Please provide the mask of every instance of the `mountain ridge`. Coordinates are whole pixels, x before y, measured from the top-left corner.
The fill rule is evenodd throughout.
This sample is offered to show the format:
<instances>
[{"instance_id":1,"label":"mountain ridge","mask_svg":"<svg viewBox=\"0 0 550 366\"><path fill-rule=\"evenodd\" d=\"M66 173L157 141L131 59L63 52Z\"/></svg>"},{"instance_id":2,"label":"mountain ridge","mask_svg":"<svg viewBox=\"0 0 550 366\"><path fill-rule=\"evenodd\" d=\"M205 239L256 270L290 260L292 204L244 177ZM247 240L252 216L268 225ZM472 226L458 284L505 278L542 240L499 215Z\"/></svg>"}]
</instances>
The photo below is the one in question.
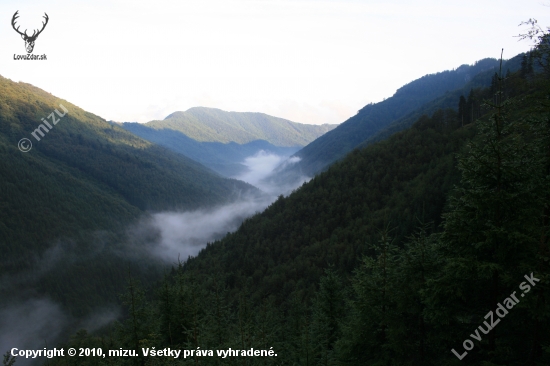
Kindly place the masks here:
<instances>
[{"instance_id":1,"label":"mountain ridge","mask_svg":"<svg viewBox=\"0 0 550 366\"><path fill-rule=\"evenodd\" d=\"M549 307L540 306L544 293L539 287L548 277L548 267L544 262L548 249L548 210L542 197L548 197L549 147L547 89L535 91L533 85L519 73L507 79L505 103L480 105L478 119L464 122L463 115L453 109L437 110L430 116L422 115L408 129L392 134L389 138L353 151L286 197L281 196L265 210L245 220L238 230L210 244L173 271L161 286L149 328L140 330L143 338L156 331L158 348L192 343L203 349L260 348L267 344L278 350L278 364L342 364L451 365L469 352L454 353L454 348L469 336L498 300L512 308L505 298L526 278L540 282L533 293L501 324L495 348L481 346L468 358L474 363L525 365L525 350L549 344L548 332L540 332L539 339L533 337L533 329L546 329L549 320L538 316ZM502 91L491 87L479 90L479 100L491 100ZM135 327L128 321L120 345ZM534 357L548 365L549 354L541 352ZM506 309L498 302L497 315L504 319Z\"/></svg>"},{"instance_id":2,"label":"mountain ridge","mask_svg":"<svg viewBox=\"0 0 550 366\"><path fill-rule=\"evenodd\" d=\"M193 107L184 112L174 112L162 121L152 121L144 124L127 122L120 124L121 127L148 141L158 144L178 153L190 158L227 177L235 177L247 171L247 167L243 163L246 158L255 155L261 150L267 153L283 156L290 156L302 147L333 128L337 125L307 125L294 122L262 113L254 112L227 112L220 109L199 107Z\"/></svg>"},{"instance_id":3,"label":"mountain ridge","mask_svg":"<svg viewBox=\"0 0 550 366\"><path fill-rule=\"evenodd\" d=\"M356 115L349 118L334 129L321 136L293 155L302 160L292 169L311 176L323 170L331 164L344 156L363 142L389 126L392 122L413 112L426 103L449 91L462 87L477 75L490 70L495 70L499 64L499 60L492 58L486 58L469 65L464 64L453 70L446 70L441 72L425 75L402 86L390 97L379 103L371 103L360 109Z\"/></svg>"},{"instance_id":4,"label":"mountain ridge","mask_svg":"<svg viewBox=\"0 0 550 366\"><path fill-rule=\"evenodd\" d=\"M247 169L242 163L246 158L251 156L262 150L268 153L285 156L289 156L299 150L299 147L282 147L276 146L264 140L256 140L243 144L238 144L235 142L224 143L218 142L200 142L193 139L178 131L167 129L156 130L139 123L131 123L127 122L123 124L123 128L146 140L160 145L194 160L215 171L220 174L228 177L237 176L242 173Z\"/></svg>"},{"instance_id":5,"label":"mountain ridge","mask_svg":"<svg viewBox=\"0 0 550 366\"><path fill-rule=\"evenodd\" d=\"M184 111L177 111L172 113L163 120L156 120L145 123L145 126L156 129L170 129L178 131L199 142L220 142L225 143L234 142L242 144L257 140L264 140L276 146L285 147L303 146L312 141L319 136L336 127L336 125L313 125L303 124L257 112L228 112L216 108L194 107Z\"/></svg>"},{"instance_id":6,"label":"mountain ridge","mask_svg":"<svg viewBox=\"0 0 550 366\"><path fill-rule=\"evenodd\" d=\"M211 207L234 201L243 193L258 194L257 189L243 182L224 178L195 161L139 138L124 129L28 83L18 83L0 76L0 243L2 276L0 280L0 303L23 296L6 279L16 275L26 280L21 283L34 289L37 294L46 295L63 303L73 299L71 309L82 313L90 308L89 302L115 301L124 283L124 267L132 268L140 277L149 265L122 258L117 252L125 236L124 228L151 213L166 210L189 210ZM49 250L58 246L68 247L72 257L78 255L78 260L48 269L47 273L41 272L42 260ZM68 113L62 117L37 141L32 135L55 109L60 110L61 103ZM25 152L19 150L18 143L23 137L33 141L32 150ZM102 268L102 276L92 276ZM63 278L62 283L56 283L56 278ZM105 292L105 288L117 289Z\"/></svg>"}]
</instances>

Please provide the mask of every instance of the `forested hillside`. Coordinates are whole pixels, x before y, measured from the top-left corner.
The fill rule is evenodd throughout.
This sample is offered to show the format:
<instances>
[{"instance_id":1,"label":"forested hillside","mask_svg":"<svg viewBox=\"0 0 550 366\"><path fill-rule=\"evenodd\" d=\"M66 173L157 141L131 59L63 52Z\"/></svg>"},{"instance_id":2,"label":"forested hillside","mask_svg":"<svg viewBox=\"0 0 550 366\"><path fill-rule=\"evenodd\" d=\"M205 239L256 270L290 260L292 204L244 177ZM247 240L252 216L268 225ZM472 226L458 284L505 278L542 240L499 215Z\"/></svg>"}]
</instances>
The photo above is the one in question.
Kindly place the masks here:
<instances>
[{"instance_id":1,"label":"forested hillside","mask_svg":"<svg viewBox=\"0 0 550 366\"><path fill-rule=\"evenodd\" d=\"M425 104L435 99L440 98L448 92L463 88L469 90L478 87L488 87L498 64L498 60L489 58L478 61L473 65L463 65L454 70L441 72L424 76L398 89L393 96L375 104L370 104L359 110L357 114L341 124L335 129L322 136L295 154L303 160L292 169L300 170L302 174L312 176L325 168L335 161L343 157L366 140L374 137L384 130L396 126L408 127L424 113L427 113L430 108L425 108ZM505 63L504 67L514 71L518 68L517 62L512 62L509 66ZM431 109L432 114L438 108L451 108L447 102ZM475 79L480 73L485 73L484 77ZM397 132L401 128L393 128L392 132ZM406 123L398 120L407 119Z\"/></svg>"},{"instance_id":2,"label":"forested hillside","mask_svg":"<svg viewBox=\"0 0 550 366\"><path fill-rule=\"evenodd\" d=\"M117 290L124 281L125 260L112 256L116 246L122 241L124 227L148 212L162 210L193 209L227 203L245 192L257 192L254 188L242 182L224 179L194 161L154 145L98 117L29 84L19 83L0 77L0 244L2 276L0 280L0 303L14 300L28 290L53 297L78 312L83 312L108 298L112 301L117 300ZM30 140L33 148L27 152L18 150L18 141L24 138ZM66 263L61 266L49 263L51 258L54 263Z\"/></svg>"},{"instance_id":3,"label":"forested hillside","mask_svg":"<svg viewBox=\"0 0 550 366\"><path fill-rule=\"evenodd\" d=\"M196 107L183 112L176 112L161 121L152 121L146 124L132 123L121 123L123 128L145 139L188 157L227 177L236 177L247 171L247 167L243 163L245 159L256 154L261 150L267 153L282 156L290 156L304 146L335 127L337 125L310 125L297 123L260 113L240 112L228 112L212 108Z\"/></svg>"},{"instance_id":4,"label":"forested hillside","mask_svg":"<svg viewBox=\"0 0 550 366\"><path fill-rule=\"evenodd\" d=\"M375 134L369 137L360 144L359 147L364 147L371 143L384 140L393 134L408 128L423 115L433 115L437 110L451 108L457 110L457 99L462 105L459 117L461 124L467 124L480 117L482 113L482 108L486 99L491 97L488 93L496 93L496 71L492 69L480 72L476 75L462 87L454 90L449 90L436 98L426 103L404 116L395 120ZM513 72L520 70L522 61L526 56L526 54L520 54L506 61L503 60L503 70L506 70L505 75L509 75ZM504 85L504 89L517 95L519 91L513 89L513 85ZM503 80L504 84L506 84L507 80ZM459 101L462 96L463 102ZM510 84L511 80L507 82Z\"/></svg>"},{"instance_id":5,"label":"forested hillside","mask_svg":"<svg viewBox=\"0 0 550 366\"><path fill-rule=\"evenodd\" d=\"M431 116L422 116L407 130L353 152L286 198L282 196L265 211L245 221L239 230L207 246L200 254L175 268L155 291L156 299L147 301L135 280L130 282L125 298L130 317L100 337L78 332L69 345L137 349L144 347L214 350L221 349L274 349L278 357L191 357L179 360L181 364L388 365L544 365L550 363L549 304L545 299L549 289L550 133L547 74L536 74L527 66L517 73L496 76L493 87L477 91L490 104L480 105L478 118L465 120L464 95L456 100L457 110L439 110ZM146 364L150 358L137 357L110 360L114 363ZM160 364L173 362L168 358L155 359Z\"/></svg>"},{"instance_id":6,"label":"forested hillside","mask_svg":"<svg viewBox=\"0 0 550 366\"><path fill-rule=\"evenodd\" d=\"M175 112L161 121L151 121L144 125L156 129L169 129L178 131L199 142L220 142L225 143L234 142L242 144L257 140L264 140L276 146L287 147L304 146L320 136L336 127L336 125L311 125L298 123L261 113L243 112L228 112L213 108L195 107L183 112Z\"/></svg>"},{"instance_id":7,"label":"forested hillside","mask_svg":"<svg viewBox=\"0 0 550 366\"><path fill-rule=\"evenodd\" d=\"M140 137L188 157L225 176L230 177L237 176L246 171L246 167L243 163L245 159L257 153L261 150L267 153L271 153L281 156L289 156L298 151L299 147L286 147L276 146L264 140L256 140L243 144L239 144L235 142L224 143L220 142L200 142L193 139L178 131L170 129L155 129L139 123L123 123L122 127Z\"/></svg>"}]
</instances>

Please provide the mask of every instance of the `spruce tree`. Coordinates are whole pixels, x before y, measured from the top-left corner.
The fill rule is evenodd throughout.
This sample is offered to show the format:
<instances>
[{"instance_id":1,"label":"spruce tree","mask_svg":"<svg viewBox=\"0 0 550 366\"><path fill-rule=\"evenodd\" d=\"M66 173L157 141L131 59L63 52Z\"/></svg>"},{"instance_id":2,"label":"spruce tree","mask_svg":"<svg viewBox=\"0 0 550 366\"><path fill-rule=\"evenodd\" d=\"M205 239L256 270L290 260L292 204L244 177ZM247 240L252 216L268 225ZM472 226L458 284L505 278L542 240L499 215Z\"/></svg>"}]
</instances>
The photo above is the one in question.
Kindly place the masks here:
<instances>
[{"instance_id":1,"label":"spruce tree","mask_svg":"<svg viewBox=\"0 0 550 366\"><path fill-rule=\"evenodd\" d=\"M469 361L478 360L503 362L508 355L508 347L513 347L515 340L509 327L513 325L512 320L494 329L483 325L484 316L517 287L536 252L533 231L533 220L539 205L532 184L534 161L534 155L531 147L524 137L525 125L508 117L508 112L513 105L512 100L502 101L502 75L500 73L496 104L488 103L493 110L492 118L476 121L478 134L461 157L458 165L462 175L461 182L450 199L450 211L445 215L444 230L441 237L441 252L446 261L441 275L431 281L431 288L426 293L427 313L432 323L445 325L448 331L441 330L440 338L445 343L455 338L451 344L460 355L465 351L461 345L478 326L484 327L481 341L474 343L475 349L468 352Z\"/></svg>"},{"instance_id":2,"label":"spruce tree","mask_svg":"<svg viewBox=\"0 0 550 366\"><path fill-rule=\"evenodd\" d=\"M464 126L465 122L465 120L467 117L466 115L467 111L466 100L462 94L459 99L458 108L458 117L462 126Z\"/></svg>"},{"instance_id":3,"label":"spruce tree","mask_svg":"<svg viewBox=\"0 0 550 366\"><path fill-rule=\"evenodd\" d=\"M338 352L340 361L344 364L349 365L367 364L372 365L393 365L393 351L391 347L395 318L396 271L397 261L397 248L390 236L390 230L387 226L381 233L379 243L372 246L374 251L374 257L365 256L361 264L356 271L353 281L354 297L343 328L343 337L338 343Z\"/></svg>"},{"instance_id":4,"label":"spruce tree","mask_svg":"<svg viewBox=\"0 0 550 366\"><path fill-rule=\"evenodd\" d=\"M426 320L425 315L426 306L424 302L424 295L428 289L428 282L438 274L443 263L441 256L437 249L437 242L438 236L434 234L430 235L431 224L419 222L419 226L414 234L407 238L404 248L398 252L395 279L395 292L394 296L396 309L396 317L393 322L393 327L391 347L394 351L394 362L403 365L436 365L435 359L438 358L438 349L433 345L439 343L434 334L431 324Z\"/></svg>"},{"instance_id":5,"label":"spruce tree","mask_svg":"<svg viewBox=\"0 0 550 366\"><path fill-rule=\"evenodd\" d=\"M334 349L335 343L340 335L340 323L344 315L345 296L341 280L339 276L333 269L330 268L325 271L325 276L321 279L319 289L312 304L311 338L313 349L313 356L314 364L323 365L334 365L336 361Z\"/></svg>"}]
</instances>

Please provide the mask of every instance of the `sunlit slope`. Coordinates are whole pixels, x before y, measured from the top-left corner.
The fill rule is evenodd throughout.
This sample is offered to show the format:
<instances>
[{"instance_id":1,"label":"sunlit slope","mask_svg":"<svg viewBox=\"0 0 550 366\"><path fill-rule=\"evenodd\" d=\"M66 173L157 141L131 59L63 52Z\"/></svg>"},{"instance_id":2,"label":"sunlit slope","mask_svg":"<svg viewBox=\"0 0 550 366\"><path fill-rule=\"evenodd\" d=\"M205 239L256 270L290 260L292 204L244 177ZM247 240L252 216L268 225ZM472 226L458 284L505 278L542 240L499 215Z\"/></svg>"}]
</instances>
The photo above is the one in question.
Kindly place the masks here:
<instances>
[{"instance_id":1,"label":"sunlit slope","mask_svg":"<svg viewBox=\"0 0 550 366\"><path fill-rule=\"evenodd\" d=\"M235 142L239 144L243 144L257 140L264 140L276 146L285 147L304 146L335 127L337 125L311 125L298 123L261 113L245 112L227 112L216 108L195 107L183 112L177 112L173 113L161 121L151 121L144 125L156 129L169 129L178 131L199 142L220 142L224 143Z\"/></svg>"},{"instance_id":2,"label":"sunlit slope","mask_svg":"<svg viewBox=\"0 0 550 366\"><path fill-rule=\"evenodd\" d=\"M56 238L77 236L82 230L111 230L148 210L189 209L227 202L238 195L253 188L239 181L224 179L194 161L152 144L98 117L29 84L19 83L0 77L0 249L6 254L1 261L6 265L16 265L10 261L20 254L44 247ZM29 152L20 152L18 142L23 138L29 139L33 145ZM49 121L51 127L34 134L39 137L39 141L32 135L43 120ZM68 112L62 117L56 116L56 125L47 117L57 109L62 116L65 108Z\"/></svg>"}]
</instances>

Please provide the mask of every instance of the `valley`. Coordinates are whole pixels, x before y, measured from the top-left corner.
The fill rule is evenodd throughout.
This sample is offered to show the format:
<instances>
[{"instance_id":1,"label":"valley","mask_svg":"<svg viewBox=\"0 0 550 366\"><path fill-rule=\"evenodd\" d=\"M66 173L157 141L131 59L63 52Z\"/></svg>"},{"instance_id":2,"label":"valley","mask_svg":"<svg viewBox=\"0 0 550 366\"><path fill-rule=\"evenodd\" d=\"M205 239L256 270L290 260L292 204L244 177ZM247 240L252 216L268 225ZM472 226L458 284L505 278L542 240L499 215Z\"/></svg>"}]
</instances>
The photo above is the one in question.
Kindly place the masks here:
<instances>
[{"instance_id":1,"label":"valley","mask_svg":"<svg viewBox=\"0 0 550 366\"><path fill-rule=\"evenodd\" d=\"M186 156L227 177L235 177L246 173L247 169L243 161L261 151L275 155L287 157L293 154L323 134L336 127L335 125L309 125L301 124L259 113L247 113L227 112L215 109L197 107L184 112L175 112L162 121L152 121L145 124L131 123L122 123L123 128L143 138Z\"/></svg>"},{"instance_id":2,"label":"valley","mask_svg":"<svg viewBox=\"0 0 550 366\"><path fill-rule=\"evenodd\" d=\"M231 112L209 107L194 107L169 113L166 118L142 123L107 120L31 84L0 77L0 351L6 365L158 365L171 364L234 365L452 365L544 365L550 363L549 304L550 107L548 103L550 53L545 43L550 35L545 31L533 50L505 59L484 58L470 65L425 75L402 86L389 98L366 105L340 124L304 124L258 112ZM24 358L25 349L94 350L86 357ZM500 325L483 323L489 313L499 315ZM512 302L509 297L518 286L527 290ZM52 126L45 116L60 117ZM23 352L12 358L15 347ZM33 146L20 143L26 137Z\"/></svg>"}]
</instances>

